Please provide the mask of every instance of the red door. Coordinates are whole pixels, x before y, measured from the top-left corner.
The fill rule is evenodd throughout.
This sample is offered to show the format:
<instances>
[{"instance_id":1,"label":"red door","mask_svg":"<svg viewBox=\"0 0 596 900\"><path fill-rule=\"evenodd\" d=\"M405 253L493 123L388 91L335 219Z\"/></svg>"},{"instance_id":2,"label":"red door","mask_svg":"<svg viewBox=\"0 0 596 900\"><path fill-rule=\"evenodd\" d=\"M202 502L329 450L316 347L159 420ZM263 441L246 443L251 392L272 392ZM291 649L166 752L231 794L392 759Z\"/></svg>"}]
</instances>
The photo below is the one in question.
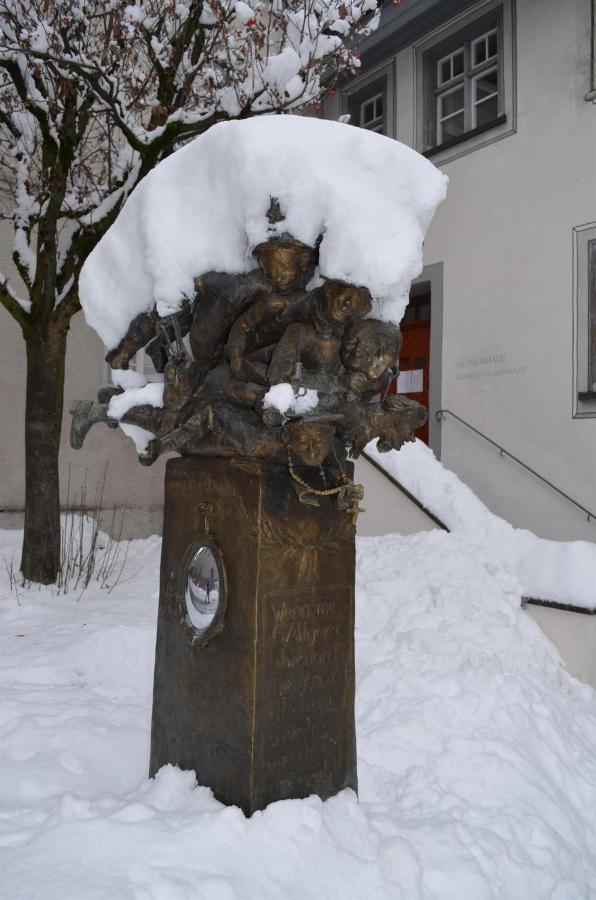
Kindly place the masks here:
<instances>
[{"instance_id":1,"label":"red door","mask_svg":"<svg viewBox=\"0 0 596 900\"><path fill-rule=\"evenodd\" d=\"M429 403L430 325L431 305L430 284L414 285L406 312L400 326L403 338L399 362L399 378L394 380L388 392L403 394L417 401L427 408ZM428 444L429 439L428 422L416 434L417 438Z\"/></svg>"}]
</instances>

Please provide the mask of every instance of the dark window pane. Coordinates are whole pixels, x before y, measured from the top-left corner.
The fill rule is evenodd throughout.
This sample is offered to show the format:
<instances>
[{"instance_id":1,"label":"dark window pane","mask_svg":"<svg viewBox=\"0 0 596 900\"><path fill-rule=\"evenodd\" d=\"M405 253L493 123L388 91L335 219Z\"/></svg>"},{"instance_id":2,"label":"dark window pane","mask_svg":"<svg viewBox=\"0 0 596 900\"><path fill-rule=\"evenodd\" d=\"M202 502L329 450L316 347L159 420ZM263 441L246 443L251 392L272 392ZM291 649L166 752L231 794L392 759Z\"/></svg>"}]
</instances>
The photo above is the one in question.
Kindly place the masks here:
<instances>
[{"instance_id":1,"label":"dark window pane","mask_svg":"<svg viewBox=\"0 0 596 900\"><path fill-rule=\"evenodd\" d=\"M423 321L430 320L430 300L424 300L418 303L418 319Z\"/></svg>"},{"instance_id":2,"label":"dark window pane","mask_svg":"<svg viewBox=\"0 0 596 900\"><path fill-rule=\"evenodd\" d=\"M362 120L363 124L369 123L374 117L374 111L373 102L369 101L362 105Z\"/></svg>"},{"instance_id":3,"label":"dark window pane","mask_svg":"<svg viewBox=\"0 0 596 900\"><path fill-rule=\"evenodd\" d=\"M403 357L400 361L400 368L403 370L409 370L410 368L410 358L408 357Z\"/></svg>"},{"instance_id":4,"label":"dark window pane","mask_svg":"<svg viewBox=\"0 0 596 900\"><path fill-rule=\"evenodd\" d=\"M383 98L384 97L380 96L376 98L375 105L375 118L381 117L383 114Z\"/></svg>"},{"instance_id":5,"label":"dark window pane","mask_svg":"<svg viewBox=\"0 0 596 900\"><path fill-rule=\"evenodd\" d=\"M475 100L478 101L490 96L498 91L498 73L497 69L494 69L477 78L474 83L475 85Z\"/></svg>"},{"instance_id":6,"label":"dark window pane","mask_svg":"<svg viewBox=\"0 0 596 900\"><path fill-rule=\"evenodd\" d=\"M453 55L453 71L452 75L455 77L463 73L464 69L464 54L462 50Z\"/></svg>"},{"instance_id":7,"label":"dark window pane","mask_svg":"<svg viewBox=\"0 0 596 900\"><path fill-rule=\"evenodd\" d=\"M473 63L475 66L480 64L486 60L486 43L484 38L474 44L474 58Z\"/></svg>"},{"instance_id":8,"label":"dark window pane","mask_svg":"<svg viewBox=\"0 0 596 900\"><path fill-rule=\"evenodd\" d=\"M498 115L498 99L496 95L494 97L480 104L476 108L476 126L481 127L495 120Z\"/></svg>"},{"instance_id":9,"label":"dark window pane","mask_svg":"<svg viewBox=\"0 0 596 900\"><path fill-rule=\"evenodd\" d=\"M446 95L443 95L439 98L440 102L440 119L462 110L464 105L464 92L463 87Z\"/></svg>"},{"instance_id":10,"label":"dark window pane","mask_svg":"<svg viewBox=\"0 0 596 900\"><path fill-rule=\"evenodd\" d=\"M451 76L451 62L450 58L442 61L440 64L439 83L442 84L450 80Z\"/></svg>"},{"instance_id":11,"label":"dark window pane","mask_svg":"<svg viewBox=\"0 0 596 900\"><path fill-rule=\"evenodd\" d=\"M441 143L453 138L457 137L464 133L464 115L463 112L446 120L441 123L441 130L440 141Z\"/></svg>"},{"instance_id":12,"label":"dark window pane","mask_svg":"<svg viewBox=\"0 0 596 900\"><path fill-rule=\"evenodd\" d=\"M498 51L498 44L497 33L495 32L488 36L489 59L497 55Z\"/></svg>"}]
</instances>

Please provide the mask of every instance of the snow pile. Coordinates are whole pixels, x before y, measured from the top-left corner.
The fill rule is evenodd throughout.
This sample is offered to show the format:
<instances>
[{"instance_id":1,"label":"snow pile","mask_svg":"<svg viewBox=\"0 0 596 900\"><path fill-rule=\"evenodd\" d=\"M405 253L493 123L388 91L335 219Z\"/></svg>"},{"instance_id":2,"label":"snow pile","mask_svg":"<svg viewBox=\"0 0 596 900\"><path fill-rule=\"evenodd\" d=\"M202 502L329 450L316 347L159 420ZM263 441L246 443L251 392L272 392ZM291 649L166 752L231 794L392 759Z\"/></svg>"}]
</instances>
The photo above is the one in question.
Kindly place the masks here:
<instances>
[{"instance_id":1,"label":"snow pile","mask_svg":"<svg viewBox=\"0 0 596 900\"><path fill-rule=\"evenodd\" d=\"M360 540L357 582L357 717L360 800L348 791L324 803L315 798L277 803L247 821L237 808L223 808L189 773L165 766L153 781L147 779L159 550L158 539L132 543L124 583L111 593L87 591L78 604L74 596L52 597L49 589L20 591L19 603L3 584L0 605L0 826L2 896L15 900L89 900L100 897L112 900L253 900L257 898L308 900L529 900L579 900L596 895L596 694L566 674L554 649L522 609L515 581L478 547L459 535L433 531L403 538L397 535ZM21 534L1 532L0 553L17 554Z\"/></svg>"},{"instance_id":2,"label":"snow pile","mask_svg":"<svg viewBox=\"0 0 596 900\"><path fill-rule=\"evenodd\" d=\"M288 383L282 383L272 386L263 398L263 406L266 408L272 408L277 409L283 416L288 412L292 412L298 415L302 415L315 409L318 405L318 392L313 389L304 389L303 393L295 394L292 385Z\"/></svg>"},{"instance_id":3,"label":"snow pile","mask_svg":"<svg viewBox=\"0 0 596 900\"><path fill-rule=\"evenodd\" d=\"M399 452L378 453L375 440L366 446L366 453L373 458L452 531L463 536L471 543L493 555L504 568L515 576L521 585L524 596L571 604L592 609L596 606L596 544L586 541L559 542L538 537L528 530L516 528L491 512L473 492L452 472L444 467L425 444L418 440L404 445Z\"/></svg>"},{"instance_id":4,"label":"snow pile","mask_svg":"<svg viewBox=\"0 0 596 900\"><path fill-rule=\"evenodd\" d=\"M108 414L109 418L120 420L130 409L136 406L149 405L155 407L163 407L164 382L148 382L141 374L124 370L113 370L115 375L113 379L117 385L123 388L123 393L111 397L108 408ZM120 427L125 434L133 440L138 453L143 453L146 449L149 442L155 437L153 433L137 425L124 422L120 422Z\"/></svg>"},{"instance_id":5,"label":"snow pile","mask_svg":"<svg viewBox=\"0 0 596 900\"><path fill-rule=\"evenodd\" d=\"M411 281L422 269L422 242L434 211L445 195L447 179L430 162L404 145L376 133L335 122L295 116L264 116L249 120L219 123L160 163L135 189L116 221L87 260L81 274L79 294L86 318L109 348L118 344L133 317L155 305L162 316L176 309L182 297L194 295L193 278L210 270L239 274L256 266L250 250L277 232L286 232L312 246L321 233L320 266L323 275L366 286L379 302L373 315L400 321ZM265 217L272 197L278 197L285 220L271 227Z\"/></svg>"},{"instance_id":6,"label":"snow pile","mask_svg":"<svg viewBox=\"0 0 596 900\"><path fill-rule=\"evenodd\" d=\"M143 374L132 369L111 369L111 379L114 384L124 390L131 388L139 388L144 387L147 383L147 379Z\"/></svg>"},{"instance_id":7,"label":"snow pile","mask_svg":"<svg viewBox=\"0 0 596 900\"><path fill-rule=\"evenodd\" d=\"M125 413L133 407L144 405L149 405L155 407L163 407L164 382L148 382L139 386L132 386L125 389L123 393L113 396L110 400L108 410L108 417L120 420Z\"/></svg>"}]
</instances>

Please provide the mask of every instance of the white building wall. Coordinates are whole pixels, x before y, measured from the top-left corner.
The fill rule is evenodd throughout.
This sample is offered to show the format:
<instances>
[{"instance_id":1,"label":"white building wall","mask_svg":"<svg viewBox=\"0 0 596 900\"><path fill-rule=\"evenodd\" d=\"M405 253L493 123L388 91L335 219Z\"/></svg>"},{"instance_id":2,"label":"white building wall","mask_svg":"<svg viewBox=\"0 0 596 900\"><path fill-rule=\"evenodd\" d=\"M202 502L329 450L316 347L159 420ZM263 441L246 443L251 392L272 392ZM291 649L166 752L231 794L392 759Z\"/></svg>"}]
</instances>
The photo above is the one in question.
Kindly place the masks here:
<instances>
[{"instance_id":1,"label":"white building wall","mask_svg":"<svg viewBox=\"0 0 596 900\"><path fill-rule=\"evenodd\" d=\"M406 495L392 485L384 475L364 457L360 456L355 464L354 481L364 486L364 499L361 504L363 511L359 514L357 522L357 535L362 536L375 536L393 533L408 534L437 529L438 525L409 499Z\"/></svg>"},{"instance_id":2,"label":"white building wall","mask_svg":"<svg viewBox=\"0 0 596 900\"><path fill-rule=\"evenodd\" d=\"M425 264L443 262L442 406L453 411L527 463L568 494L596 513L596 418L573 419L573 329L574 283L572 239L573 228L596 220L596 106L584 100L590 80L590 4L585 0L519 0L517 7L517 133L440 166L450 178L449 196L436 215L424 246ZM563 500L451 418L441 424L442 461L472 487L494 512L545 537L596 539L596 525ZM395 116L398 139L413 146L415 129L414 52L410 46L396 56Z\"/></svg>"},{"instance_id":3,"label":"white building wall","mask_svg":"<svg viewBox=\"0 0 596 900\"><path fill-rule=\"evenodd\" d=\"M572 228L596 220L596 105L585 102L590 66L590 0L517 0L517 133L442 165L450 180L449 196L434 218L425 246L425 264L443 263L442 407L452 410L522 459L584 505L596 512L596 418L573 419L573 281ZM75 400L94 397L104 378L102 346L79 313L74 319L69 341L61 467L64 502L69 469L72 494L88 478L87 498L91 505L104 467L108 466L104 506L123 505L139 511L135 533L149 532L159 526L163 492L163 459L147 470L138 464L133 445L121 434L96 425L80 452L68 447L69 407ZM596 539L596 525L452 419L441 424L442 461L468 483L494 512L545 537ZM21 333L6 311L0 310L2 426L0 433L0 511L11 512L23 508L25 357ZM414 51L410 46L395 56L394 114L398 139L413 146L415 138ZM10 271L10 238L0 232L0 270ZM325 114L335 118L340 106L333 102ZM379 528L394 530L385 521Z\"/></svg>"}]
</instances>

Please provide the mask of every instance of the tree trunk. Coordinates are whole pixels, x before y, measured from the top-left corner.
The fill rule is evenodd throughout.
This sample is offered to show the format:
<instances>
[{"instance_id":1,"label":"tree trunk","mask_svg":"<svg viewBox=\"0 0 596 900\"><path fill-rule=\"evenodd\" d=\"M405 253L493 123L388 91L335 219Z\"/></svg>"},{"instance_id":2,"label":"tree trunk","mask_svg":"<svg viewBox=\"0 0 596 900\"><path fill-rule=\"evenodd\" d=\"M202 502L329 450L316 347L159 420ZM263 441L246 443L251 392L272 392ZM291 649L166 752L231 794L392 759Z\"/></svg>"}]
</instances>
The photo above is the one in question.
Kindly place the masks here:
<instances>
[{"instance_id":1,"label":"tree trunk","mask_svg":"<svg viewBox=\"0 0 596 900\"><path fill-rule=\"evenodd\" d=\"M24 535L21 570L25 578L36 583L49 584L56 581L60 564L60 507L58 462L63 406L63 396L67 329L51 322L44 327L35 322L26 335L27 373L25 438L26 487Z\"/></svg>"}]
</instances>

